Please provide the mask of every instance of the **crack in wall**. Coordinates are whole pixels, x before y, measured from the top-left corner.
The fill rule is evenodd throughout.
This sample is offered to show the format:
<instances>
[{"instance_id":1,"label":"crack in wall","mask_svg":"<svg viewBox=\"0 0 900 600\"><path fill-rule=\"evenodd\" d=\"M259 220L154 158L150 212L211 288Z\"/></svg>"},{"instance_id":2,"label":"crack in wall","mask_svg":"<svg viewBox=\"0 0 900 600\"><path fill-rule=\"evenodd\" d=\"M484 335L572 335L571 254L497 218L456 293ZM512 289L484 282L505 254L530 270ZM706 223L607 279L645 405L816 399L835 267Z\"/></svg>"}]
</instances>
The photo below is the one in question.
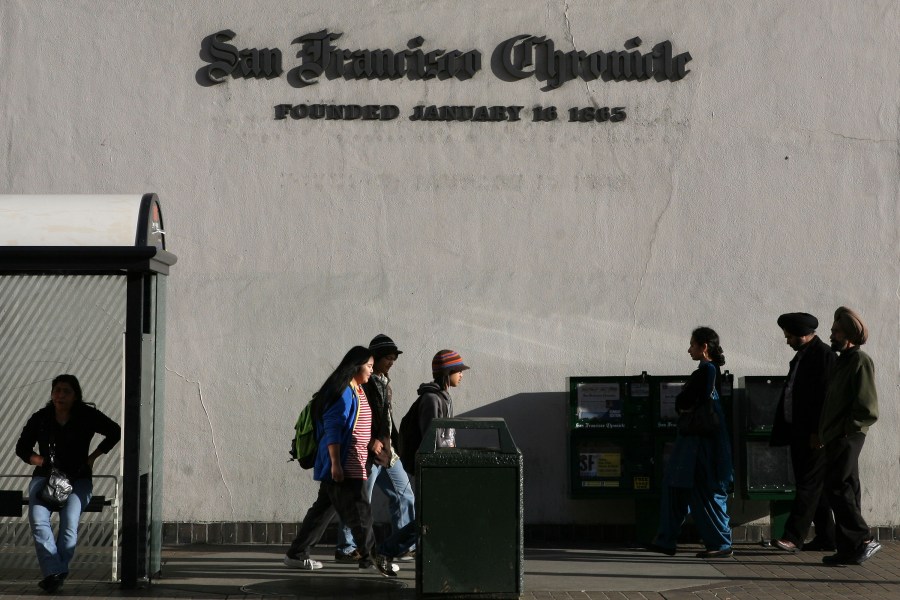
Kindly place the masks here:
<instances>
[{"instance_id":1,"label":"crack in wall","mask_svg":"<svg viewBox=\"0 0 900 600\"><path fill-rule=\"evenodd\" d=\"M633 346L634 336L637 325L637 307L641 296L645 289L645 281L647 272L655 254L656 242L661 222L671 206L675 195L676 184L674 180L676 176L670 169L671 178L670 191L666 204L657 216L653 224L652 234L650 239L647 259L643 267L639 281L639 285L632 308L633 319L623 367L623 372L628 372L628 367L631 351Z\"/></svg>"},{"instance_id":2,"label":"crack in wall","mask_svg":"<svg viewBox=\"0 0 900 600\"><path fill-rule=\"evenodd\" d=\"M196 384L198 389L198 396L201 406L206 417L210 432L217 467L224 486L228 494L229 504L233 519L235 515L232 492L225 479L215 438L215 432L212 425L210 416L203 400L202 391L202 384L198 381L192 380L172 369L166 366L166 371L174 374L181 378L185 381L191 383Z\"/></svg>"},{"instance_id":3,"label":"crack in wall","mask_svg":"<svg viewBox=\"0 0 900 600\"><path fill-rule=\"evenodd\" d=\"M563 13L565 24L565 28L568 38L572 45L573 49L577 52L578 50L573 31L571 20L569 14L569 4L568 0L564 0L563 5ZM599 104L594 97L588 81L582 78L582 81L586 91L588 98L595 108L599 108Z\"/></svg>"},{"instance_id":4,"label":"crack in wall","mask_svg":"<svg viewBox=\"0 0 900 600\"><path fill-rule=\"evenodd\" d=\"M826 134L848 140L881 143L898 143L898 139L880 139L862 138L845 135L840 133L828 130L813 130L804 128L800 128L800 130L810 134L820 135L822 134Z\"/></svg>"}]
</instances>

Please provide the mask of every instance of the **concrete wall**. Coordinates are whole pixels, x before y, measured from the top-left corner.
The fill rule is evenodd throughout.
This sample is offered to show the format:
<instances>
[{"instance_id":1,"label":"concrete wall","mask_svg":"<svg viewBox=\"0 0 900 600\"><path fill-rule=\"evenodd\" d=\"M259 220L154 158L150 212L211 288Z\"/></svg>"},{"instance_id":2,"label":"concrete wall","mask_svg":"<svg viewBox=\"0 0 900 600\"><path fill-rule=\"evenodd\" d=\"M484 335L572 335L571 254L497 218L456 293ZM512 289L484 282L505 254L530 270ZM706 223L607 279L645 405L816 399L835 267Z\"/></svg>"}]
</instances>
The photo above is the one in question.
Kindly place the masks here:
<instances>
[{"instance_id":1,"label":"concrete wall","mask_svg":"<svg viewBox=\"0 0 900 600\"><path fill-rule=\"evenodd\" d=\"M438 348L456 348L472 366L454 397L458 413L506 416L526 459L526 523L616 523L631 518L619 504L567 499L565 440L565 379L568 375L687 374L694 366L686 352L690 330L701 323L719 330L730 370L737 375L785 374L791 353L774 321L781 312L803 310L818 315L827 333L832 311L843 303L858 309L869 322L883 416L868 438L861 461L864 515L874 526L900 523L900 443L898 439L900 220L900 147L900 6L895 1L794 3L789 1L429 2L149 2L4 0L0 5L0 190L4 193L159 193L171 250L180 257L169 281L165 521L291 521L300 518L315 494L309 474L286 462L286 442L298 410L348 348L385 331L405 350L392 378L399 414L406 411ZM484 68L470 80L322 81L296 88L286 76L203 85L202 39L230 27L237 48L281 48L286 72L298 65L296 37L326 28L343 33L339 47L404 50L408 39L422 35L425 49L480 49ZM682 81L571 81L551 92L533 78L504 82L491 71L491 55L497 44L517 34L547 35L562 50L623 50L624 41L640 35L644 52L665 39L693 58ZM275 104L396 104L402 115L393 121L275 120ZM417 122L407 119L416 105L524 105L519 123ZM619 123L569 123L568 107L626 106L627 119ZM559 121L532 122L532 106L558 106Z\"/></svg>"}]
</instances>

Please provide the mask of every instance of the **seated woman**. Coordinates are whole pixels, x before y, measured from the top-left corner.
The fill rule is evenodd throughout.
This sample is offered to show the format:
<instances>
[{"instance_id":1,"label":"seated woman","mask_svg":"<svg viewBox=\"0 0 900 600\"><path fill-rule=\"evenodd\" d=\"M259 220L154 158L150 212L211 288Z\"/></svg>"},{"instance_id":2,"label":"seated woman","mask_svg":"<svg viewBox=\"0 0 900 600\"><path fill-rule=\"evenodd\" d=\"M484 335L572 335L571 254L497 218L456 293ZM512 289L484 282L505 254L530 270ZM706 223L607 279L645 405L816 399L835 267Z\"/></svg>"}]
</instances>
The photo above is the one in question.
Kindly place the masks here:
<instances>
[{"instance_id":1,"label":"seated woman","mask_svg":"<svg viewBox=\"0 0 900 600\"><path fill-rule=\"evenodd\" d=\"M49 403L29 418L16 445L16 454L25 462L35 467L29 487L29 519L38 561L43 577L38 586L48 592L54 592L61 586L69 571L69 564L76 546L80 514L90 501L92 493L92 470L94 462L99 456L108 452L117 444L121 436L120 426L93 406L83 402L81 386L74 375L62 374L53 379ZM73 488L68 500L59 510L59 537L54 538L49 516L54 509L47 505L39 496L50 474L51 466L66 474ZM89 453L90 444L95 433L105 436L94 451ZM39 451L34 453L35 443Z\"/></svg>"}]
</instances>

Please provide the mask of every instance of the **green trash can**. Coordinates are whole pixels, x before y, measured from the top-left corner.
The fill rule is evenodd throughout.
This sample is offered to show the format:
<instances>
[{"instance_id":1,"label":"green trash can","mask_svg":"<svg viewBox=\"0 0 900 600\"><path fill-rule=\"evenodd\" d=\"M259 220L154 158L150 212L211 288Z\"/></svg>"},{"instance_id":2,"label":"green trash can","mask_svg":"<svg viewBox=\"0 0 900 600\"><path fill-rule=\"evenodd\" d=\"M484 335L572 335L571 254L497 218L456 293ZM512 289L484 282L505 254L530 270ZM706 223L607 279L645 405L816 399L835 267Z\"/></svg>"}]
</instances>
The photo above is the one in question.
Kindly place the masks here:
<instances>
[{"instance_id":1,"label":"green trash can","mask_svg":"<svg viewBox=\"0 0 900 600\"><path fill-rule=\"evenodd\" d=\"M524 591L523 535L523 456L514 443L504 420L499 418L474 418L470 419L433 419L416 454L416 514L420 525L416 557L416 588L418 598L460 598L517 599ZM436 429L456 428L457 448L436 448ZM476 440L474 446L468 447L466 439Z\"/></svg>"}]
</instances>

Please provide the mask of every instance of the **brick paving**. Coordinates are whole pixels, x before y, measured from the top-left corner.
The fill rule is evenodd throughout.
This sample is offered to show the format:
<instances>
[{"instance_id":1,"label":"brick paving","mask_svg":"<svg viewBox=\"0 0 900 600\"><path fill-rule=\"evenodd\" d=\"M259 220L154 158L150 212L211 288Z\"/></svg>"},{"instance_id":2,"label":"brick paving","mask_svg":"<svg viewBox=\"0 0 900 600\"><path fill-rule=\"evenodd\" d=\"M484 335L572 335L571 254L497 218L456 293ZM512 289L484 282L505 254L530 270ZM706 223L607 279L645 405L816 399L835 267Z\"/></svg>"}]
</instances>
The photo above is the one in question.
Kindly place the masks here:
<instances>
[{"instance_id":1,"label":"brick paving","mask_svg":"<svg viewBox=\"0 0 900 600\"><path fill-rule=\"evenodd\" d=\"M577 549L555 548L526 549L526 588L522 600L685 600L708 599L749 600L858 598L900 600L900 541L884 542L882 551L862 566L828 567L821 564L822 552L790 554L758 545L739 545L733 558L703 561L692 556L698 548L688 547L672 558L630 549L609 546ZM235 546L196 545L165 548L163 574L150 588L128 591L109 581L110 571L94 567L73 573L56 598L199 598L208 599L303 598L338 599L360 597L375 600L412 600L416 597L413 565L403 562L400 578L389 579L356 573L356 566L327 562L325 569L309 573L286 569L280 564L283 546ZM37 588L35 570L3 567L0 559L0 594L4 599L35 600L49 597ZM327 553L317 557L326 562Z\"/></svg>"}]
</instances>

